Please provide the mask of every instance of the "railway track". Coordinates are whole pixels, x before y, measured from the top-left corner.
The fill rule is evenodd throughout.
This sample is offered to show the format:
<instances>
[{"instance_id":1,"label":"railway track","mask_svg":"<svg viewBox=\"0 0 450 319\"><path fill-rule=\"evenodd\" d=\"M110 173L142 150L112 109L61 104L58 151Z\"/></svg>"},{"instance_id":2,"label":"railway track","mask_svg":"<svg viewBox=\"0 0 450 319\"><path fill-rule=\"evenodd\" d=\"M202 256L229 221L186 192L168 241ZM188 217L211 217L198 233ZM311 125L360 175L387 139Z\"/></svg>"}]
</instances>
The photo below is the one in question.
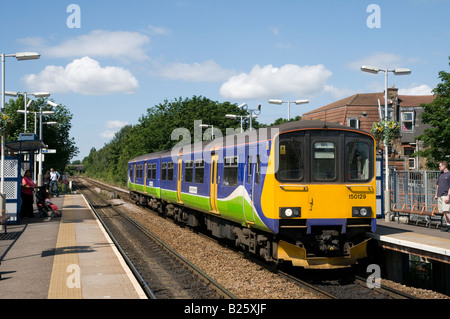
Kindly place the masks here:
<instances>
[{"instance_id":1,"label":"railway track","mask_svg":"<svg viewBox=\"0 0 450 319\"><path fill-rule=\"evenodd\" d=\"M117 207L104 200L100 195L84 183L81 179L76 179L76 185L79 190L87 199L99 219L115 243L146 292L148 297L154 299L236 299L234 295L230 293L168 246Z\"/></svg>"},{"instance_id":2,"label":"railway track","mask_svg":"<svg viewBox=\"0 0 450 319\"><path fill-rule=\"evenodd\" d=\"M326 299L414 299L414 297L405 294L389 287L382 285L378 288L369 289L365 278L356 276L350 273L338 272L335 277L329 275L330 271L310 271L306 272L289 269L275 269L262 262L250 256L245 257L273 272L291 282L307 290L312 292L321 298ZM106 184L95 181L89 181L94 185L99 188L106 190L110 195L114 193L113 198L119 193L119 197L125 200L129 200L128 193L116 188L110 186ZM205 235L208 240L218 242L215 239ZM235 247L229 247L231 250ZM323 275L316 275L321 273ZM328 273L328 275L323 274Z\"/></svg>"}]
</instances>

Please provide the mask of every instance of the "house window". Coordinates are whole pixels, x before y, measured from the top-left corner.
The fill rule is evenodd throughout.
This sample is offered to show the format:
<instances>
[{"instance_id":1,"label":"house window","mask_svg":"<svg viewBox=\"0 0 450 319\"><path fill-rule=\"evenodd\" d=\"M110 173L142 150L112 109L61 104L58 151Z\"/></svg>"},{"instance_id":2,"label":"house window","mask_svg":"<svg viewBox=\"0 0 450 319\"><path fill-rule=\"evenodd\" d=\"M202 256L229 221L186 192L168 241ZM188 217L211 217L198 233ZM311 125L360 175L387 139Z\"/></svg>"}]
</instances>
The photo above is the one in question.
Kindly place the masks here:
<instances>
[{"instance_id":1,"label":"house window","mask_svg":"<svg viewBox=\"0 0 450 319\"><path fill-rule=\"evenodd\" d=\"M355 117L349 117L351 118L347 118L347 126L354 128L359 128L359 119Z\"/></svg>"},{"instance_id":2,"label":"house window","mask_svg":"<svg viewBox=\"0 0 450 319\"><path fill-rule=\"evenodd\" d=\"M402 126L402 130L405 131L413 131L414 129L414 113L413 111L410 111L406 112L402 112L401 114Z\"/></svg>"},{"instance_id":3,"label":"house window","mask_svg":"<svg viewBox=\"0 0 450 319\"><path fill-rule=\"evenodd\" d=\"M416 158L412 157L411 157L408 159L409 163L409 169L412 170L416 169Z\"/></svg>"}]
</instances>

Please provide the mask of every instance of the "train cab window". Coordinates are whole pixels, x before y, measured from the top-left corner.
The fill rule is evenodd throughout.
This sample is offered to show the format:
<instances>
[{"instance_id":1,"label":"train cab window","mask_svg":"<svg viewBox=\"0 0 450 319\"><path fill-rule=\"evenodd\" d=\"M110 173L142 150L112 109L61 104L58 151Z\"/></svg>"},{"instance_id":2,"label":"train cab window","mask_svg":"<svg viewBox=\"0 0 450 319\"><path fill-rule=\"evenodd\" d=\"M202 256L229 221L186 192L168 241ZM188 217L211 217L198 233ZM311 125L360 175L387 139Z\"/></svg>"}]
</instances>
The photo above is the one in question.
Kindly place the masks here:
<instances>
[{"instance_id":1,"label":"train cab window","mask_svg":"<svg viewBox=\"0 0 450 319\"><path fill-rule=\"evenodd\" d=\"M280 137L279 148L279 164L277 174L277 179L284 181L301 181L303 178L304 171L303 162L303 147L301 142L296 140L292 137L285 136L287 137Z\"/></svg>"},{"instance_id":2,"label":"train cab window","mask_svg":"<svg viewBox=\"0 0 450 319\"><path fill-rule=\"evenodd\" d=\"M368 143L362 142L356 140L346 144L346 153L347 175L347 179L350 181L360 181L369 180L371 174L369 169L370 165L369 161L370 157L370 148Z\"/></svg>"},{"instance_id":3,"label":"train cab window","mask_svg":"<svg viewBox=\"0 0 450 319\"><path fill-rule=\"evenodd\" d=\"M313 176L315 180L334 180L336 177L336 155L335 144L332 142L315 142L313 145Z\"/></svg>"},{"instance_id":4,"label":"train cab window","mask_svg":"<svg viewBox=\"0 0 450 319\"><path fill-rule=\"evenodd\" d=\"M238 157L225 157L224 160L224 164L223 185L225 186L237 186L238 182Z\"/></svg>"},{"instance_id":5,"label":"train cab window","mask_svg":"<svg viewBox=\"0 0 450 319\"><path fill-rule=\"evenodd\" d=\"M205 168L204 160L196 160L195 163L195 177L194 182L196 183L200 183L200 184L204 182L204 166Z\"/></svg>"},{"instance_id":6,"label":"train cab window","mask_svg":"<svg viewBox=\"0 0 450 319\"><path fill-rule=\"evenodd\" d=\"M185 164L185 173L184 180L189 183L193 182L193 162L191 161L186 161Z\"/></svg>"},{"instance_id":7,"label":"train cab window","mask_svg":"<svg viewBox=\"0 0 450 319\"><path fill-rule=\"evenodd\" d=\"M174 170L174 164L173 162L169 162L168 165L167 180L171 181L173 180Z\"/></svg>"},{"instance_id":8,"label":"train cab window","mask_svg":"<svg viewBox=\"0 0 450 319\"><path fill-rule=\"evenodd\" d=\"M161 168L161 180L164 180L162 181L166 180L167 174L167 163L162 163Z\"/></svg>"}]
</instances>

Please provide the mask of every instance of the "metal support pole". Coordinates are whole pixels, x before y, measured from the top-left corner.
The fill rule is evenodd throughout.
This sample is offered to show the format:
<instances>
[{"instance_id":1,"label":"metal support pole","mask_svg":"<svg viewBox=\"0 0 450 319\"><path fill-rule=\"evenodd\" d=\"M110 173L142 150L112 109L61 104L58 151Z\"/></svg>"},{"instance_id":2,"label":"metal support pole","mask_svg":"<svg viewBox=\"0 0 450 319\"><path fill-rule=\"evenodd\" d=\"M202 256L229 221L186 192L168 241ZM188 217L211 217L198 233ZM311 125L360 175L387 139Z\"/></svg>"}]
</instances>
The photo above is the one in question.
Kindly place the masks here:
<instances>
[{"instance_id":1,"label":"metal support pole","mask_svg":"<svg viewBox=\"0 0 450 319\"><path fill-rule=\"evenodd\" d=\"M385 134L384 145L385 143L385 177L386 175L385 184L385 190L384 194L385 200L385 214L390 216L390 212L391 210L390 206L391 202L390 198L389 181L389 161L388 146L388 142ZM384 70L385 74L385 133L387 128L388 112L388 99L387 95L388 81L388 69Z\"/></svg>"}]
</instances>

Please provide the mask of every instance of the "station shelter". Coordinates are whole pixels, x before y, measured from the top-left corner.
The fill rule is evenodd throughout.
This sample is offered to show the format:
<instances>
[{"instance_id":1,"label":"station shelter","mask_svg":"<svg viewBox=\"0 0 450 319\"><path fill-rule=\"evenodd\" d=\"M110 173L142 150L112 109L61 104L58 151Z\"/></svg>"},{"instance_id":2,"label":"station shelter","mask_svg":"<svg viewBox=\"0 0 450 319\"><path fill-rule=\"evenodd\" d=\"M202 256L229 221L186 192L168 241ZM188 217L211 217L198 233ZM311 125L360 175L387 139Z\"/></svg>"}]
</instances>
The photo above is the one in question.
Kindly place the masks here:
<instances>
[{"instance_id":1,"label":"station shelter","mask_svg":"<svg viewBox=\"0 0 450 319\"><path fill-rule=\"evenodd\" d=\"M18 141L6 143L5 146L11 155L5 156L4 165L4 182L5 206L4 210L9 217L7 224L17 224L20 218L21 196L21 180L26 170L30 170L35 173L35 155L40 149L45 147L42 141L38 139L34 133L20 133ZM34 180L36 181L38 175L32 174Z\"/></svg>"}]
</instances>

